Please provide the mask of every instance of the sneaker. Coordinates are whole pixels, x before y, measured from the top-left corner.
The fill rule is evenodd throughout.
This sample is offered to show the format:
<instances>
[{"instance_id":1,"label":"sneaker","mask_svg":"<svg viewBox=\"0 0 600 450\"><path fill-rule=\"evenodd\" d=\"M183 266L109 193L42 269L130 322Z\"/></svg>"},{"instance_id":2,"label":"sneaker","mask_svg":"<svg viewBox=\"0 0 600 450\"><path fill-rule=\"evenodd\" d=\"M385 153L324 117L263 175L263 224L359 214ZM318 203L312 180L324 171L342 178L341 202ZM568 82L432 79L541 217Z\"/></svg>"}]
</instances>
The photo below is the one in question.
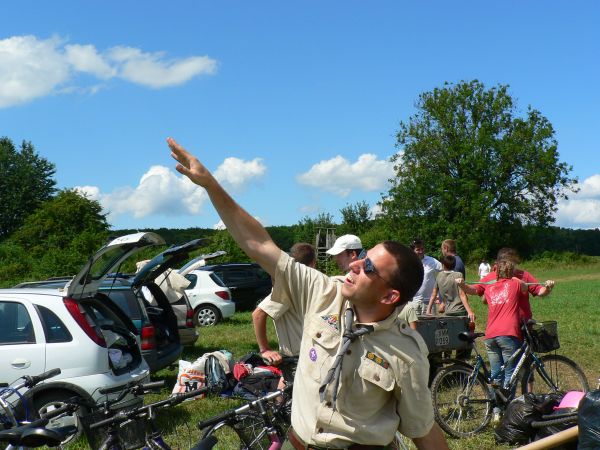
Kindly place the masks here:
<instances>
[{"instance_id":1,"label":"sneaker","mask_svg":"<svg viewBox=\"0 0 600 450\"><path fill-rule=\"evenodd\" d=\"M499 407L495 407L493 408L492 417L492 423L497 423L500 421L501 417L501 411Z\"/></svg>"}]
</instances>

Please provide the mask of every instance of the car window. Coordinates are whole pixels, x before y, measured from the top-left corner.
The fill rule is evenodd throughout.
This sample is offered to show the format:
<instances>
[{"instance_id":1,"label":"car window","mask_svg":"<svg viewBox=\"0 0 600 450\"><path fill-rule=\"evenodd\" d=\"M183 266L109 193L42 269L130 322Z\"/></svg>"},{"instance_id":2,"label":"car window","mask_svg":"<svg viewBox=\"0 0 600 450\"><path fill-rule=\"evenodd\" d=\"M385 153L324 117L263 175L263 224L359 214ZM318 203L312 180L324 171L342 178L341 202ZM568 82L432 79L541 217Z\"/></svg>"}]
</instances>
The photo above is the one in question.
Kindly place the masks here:
<instances>
[{"instance_id":1,"label":"car window","mask_svg":"<svg viewBox=\"0 0 600 450\"><path fill-rule=\"evenodd\" d=\"M185 289L194 289L198 280L198 276L190 273L190 274L185 275L185 277L189 282L190 280L190 285Z\"/></svg>"},{"instance_id":2,"label":"car window","mask_svg":"<svg viewBox=\"0 0 600 450\"><path fill-rule=\"evenodd\" d=\"M103 292L116 304L120 307L123 312L133 320L137 320L141 318L139 305L132 290L112 290L108 292Z\"/></svg>"},{"instance_id":3,"label":"car window","mask_svg":"<svg viewBox=\"0 0 600 450\"><path fill-rule=\"evenodd\" d=\"M255 267L254 269L256 277L261 280L265 280L270 279L270 275L263 269L260 267Z\"/></svg>"},{"instance_id":4,"label":"car window","mask_svg":"<svg viewBox=\"0 0 600 450\"><path fill-rule=\"evenodd\" d=\"M255 278L254 274L250 268L228 268L226 275L228 283L232 284L241 283L247 283L252 282Z\"/></svg>"},{"instance_id":5,"label":"car window","mask_svg":"<svg viewBox=\"0 0 600 450\"><path fill-rule=\"evenodd\" d=\"M222 287L226 287L226 285L223 281L216 273L212 272L208 274L210 275L209 276L218 286Z\"/></svg>"},{"instance_id":6,"label":"car window","mask_svg":"<svg viewBox=\"0 0 600 450\"><path fill-rule=\"evenodd\" d=\"M59 343L72 341L72 336L62 321L49 309L37 304L36 308L42 321L43 329L44 327L45 338L47 343Z\"/></svg>"},{"instance_id":7,"label":"car window","mask_svg":"<svg viewBox=\"0 0 600 450\"><path fill-rule=\"evenodd\" d=\"M35 343L36 341L31 318L24 304L13 302L0 302L0 344L20 344Z\"/></svg>"}]
</instances>

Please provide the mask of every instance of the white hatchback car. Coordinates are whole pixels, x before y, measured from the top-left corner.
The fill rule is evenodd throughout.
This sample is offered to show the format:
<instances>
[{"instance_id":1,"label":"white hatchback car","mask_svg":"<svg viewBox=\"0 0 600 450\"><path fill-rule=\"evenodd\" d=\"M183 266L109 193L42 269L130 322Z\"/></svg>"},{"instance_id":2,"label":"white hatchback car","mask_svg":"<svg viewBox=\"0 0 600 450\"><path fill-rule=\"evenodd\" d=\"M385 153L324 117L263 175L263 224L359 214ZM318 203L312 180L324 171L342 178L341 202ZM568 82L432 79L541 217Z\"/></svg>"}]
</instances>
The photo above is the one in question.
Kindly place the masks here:
<instances>
[{"instance_id":1,"label":"white hatchback car","mask_svg":"<svg viewBox=\"0 0 600 450\"><path fill-rule=\"evenodd\" d=\"M62 289L0 289L0 382L8 383L25 375L36 375L54 368L61 368L61 374L46 381L25 393L38 411L50 410L75 395L96 405L107 398L99 393L100 388L124 386L131 382L140 382L149 378L149 369L141 354L134 324L120 309L103 294L98 292L103 279L133 253L149 246L164 244L164 240L154 233L138 233L115 239L98 251L88 262L80 273ZM74 424L81 428L79 417L89 412L84 409L54 426ZM124 408L141 403L140 399L126 398L120 407Z\"/></svg>"},{"instance_id":2,"label":"white hatchback car","mask_svg":"<svg viewBox=\"0 0 600 450\"><path fill-rule=\"evenodd\" d=\"M231 294L230 290L218 276L214 272L201 270L191 270L190 272L181 272L191 282L186 291L186 293L194 311L194 320L198 326L210 326L214 325L223 319L233 316L235 312L235 304L231 299Z\"/></svg>"}]
</instances>

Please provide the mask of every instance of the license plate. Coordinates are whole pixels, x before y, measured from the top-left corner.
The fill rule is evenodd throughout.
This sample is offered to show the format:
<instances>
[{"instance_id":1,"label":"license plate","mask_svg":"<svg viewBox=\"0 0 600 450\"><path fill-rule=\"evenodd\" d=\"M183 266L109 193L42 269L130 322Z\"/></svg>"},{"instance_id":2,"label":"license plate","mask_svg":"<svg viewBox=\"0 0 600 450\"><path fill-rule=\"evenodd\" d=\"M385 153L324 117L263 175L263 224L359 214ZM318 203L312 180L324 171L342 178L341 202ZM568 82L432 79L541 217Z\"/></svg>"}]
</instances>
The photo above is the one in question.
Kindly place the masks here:
<instances>
[{"instance_id":1,"label":"license plate","mask_svg":"<svg viewBox=\"0 0 600 450\"><path fill-rule=\"evenodd\" d=\"M441 329L435 330L435 345L438 346L448 346L449 344L449 338L448 331L445 327L444 329Z\"/></svg>"}]
</instances>

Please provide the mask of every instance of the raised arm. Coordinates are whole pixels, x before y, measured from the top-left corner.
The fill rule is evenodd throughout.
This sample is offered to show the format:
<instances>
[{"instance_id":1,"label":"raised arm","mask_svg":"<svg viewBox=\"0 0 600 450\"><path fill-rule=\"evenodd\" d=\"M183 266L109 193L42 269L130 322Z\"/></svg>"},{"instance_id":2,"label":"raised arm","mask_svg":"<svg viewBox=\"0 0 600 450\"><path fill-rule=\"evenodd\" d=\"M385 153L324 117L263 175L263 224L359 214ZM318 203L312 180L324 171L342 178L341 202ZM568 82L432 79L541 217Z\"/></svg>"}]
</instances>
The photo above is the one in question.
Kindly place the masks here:
<instances>
[{"instance_id":1,"label":"raised arm","mask_svg":"<svg viewBox=\"0 0 600 450\"><path fill-rule=\"evenodd\" d=\"M173 139L168 137L167 142L171 152L171 156L177 161L176 170L187 177L194 183L204 188L217 212L233 238L236 242L247 255L261 265L269 274L273 275L281 251L273 241L263 226L234 201L214 177L197 158L188 152Z\"/></svg>"}]
</instances>

